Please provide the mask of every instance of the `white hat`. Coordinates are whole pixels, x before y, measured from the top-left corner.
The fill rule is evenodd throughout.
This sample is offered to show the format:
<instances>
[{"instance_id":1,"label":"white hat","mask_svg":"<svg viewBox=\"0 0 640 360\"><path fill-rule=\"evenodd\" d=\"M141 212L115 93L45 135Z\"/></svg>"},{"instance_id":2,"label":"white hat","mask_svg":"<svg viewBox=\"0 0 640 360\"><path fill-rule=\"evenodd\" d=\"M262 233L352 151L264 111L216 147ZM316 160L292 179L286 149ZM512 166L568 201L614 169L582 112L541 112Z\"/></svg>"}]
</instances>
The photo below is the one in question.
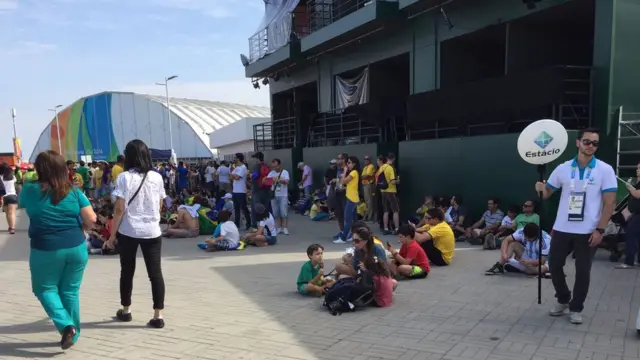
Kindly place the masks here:
<instances>
[{"instance_id":1,"label":"white hat","mask_svg":"<svg viewBox=\"0 0 640 360\"><path fill-rule=\"evenodd\" d=\"M299 168L305 165L304 164L303 162L299 162L297 166Z\"/></svg>"},{"instance_id":2,"label":"white hat","mask_svg":"<svg viewBox=\"0 0 640 360\"><path fill-rule=\"evenodd\" d=\"M333 159L328 162L331 164L336 164L337 162L337 160L335 159Z\"/></svg>"},{"instance_id":3,"label":"white hat","mask_svg":"<svg viewBox=\"0 0 640 360\"><path fill-rule=\"evenodd\" d=\"M223 197L223 199L232 199L232 194L230 193L226 193Z\"/></svg>"}]
</instances>

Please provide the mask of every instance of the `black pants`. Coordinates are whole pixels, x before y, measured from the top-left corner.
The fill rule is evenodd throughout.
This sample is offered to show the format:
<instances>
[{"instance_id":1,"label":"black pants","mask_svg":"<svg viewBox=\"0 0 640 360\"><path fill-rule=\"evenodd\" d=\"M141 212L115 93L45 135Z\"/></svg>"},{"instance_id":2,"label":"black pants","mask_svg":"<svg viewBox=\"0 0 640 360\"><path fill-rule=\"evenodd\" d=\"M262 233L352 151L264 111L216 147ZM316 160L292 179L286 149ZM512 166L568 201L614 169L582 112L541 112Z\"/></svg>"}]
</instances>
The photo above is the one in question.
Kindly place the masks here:
<instances>
[{"instance_id":1,"label":"black pants","mask_svg":"<svg viewBox=\"0 0 640 360\"><path fill-rule=\"evenodd\" d=\"M151 284L153 303L153 309L164 309L165 287L161 266L161 250L162 244L161 237L150 239L140 239L134 238L117 233L117 239L120 252L121 273L120 278L120 287L121 305L127 307L131 305L132 288L136 265L136 258L138 246L141 248L149 279Z\"/></svg>"},{"instance_id":2,"label":"black pants","mask_svg":"<svg viewBox=\"0 0 640 360\"><path fill-rule=\"evenodd\" d=\"M589 241L591 234L576 234L566 233L554 230L551 242L549 258L549 262L552 280L556 293L556 297L559 304L569 304L569 310L573 312L581 312L584 307L584 302L587 296L590 282L590 273L592 262L592 252L589 245ZM567 285L565 274L563 269L566 263L566 257L573 251L575 255L575 279L573 291L573 297Z\"/></svg>"},{"instance_id":3,"label":"black pants","mask_svg":"<svg viewBox=\"0 0 640 360\"><path fill-rule=\"evenodd\" d=\"M234 209L235 223L238 228L241 228L241 214L244 214L245 218L247 222L246 227L249 228L251 223L251 216L248 208L247 201L247 197L246 193L232 193L232 198L234 205Z\"/></svg>"},{"instance_id":4,"label":"black pants","mask_svg":"<svg viewBox=\"0 0 640 360\"><path fill-rule=\"evenodd\" d=\"M342 191L343 192L336 192L335 199L334 209L334 213L338 222L339 228L341 231L344 230L345 211L346 201L347 201L346 196L346 192ZM352 229L347 229L350 230Z\"/></svg>"},{"instance_id":5,"label":"black pants","mask_svg":"<svg viewBox=\"0 0 640 360\"><path fill-rule=\"evenodd\" d=\"M424 241L421 245L431 263L436 266L446 266L448 265L444 259L440 250L435 247L433 240L427 240L429 241Z\"/></svg>"}]
</instances>

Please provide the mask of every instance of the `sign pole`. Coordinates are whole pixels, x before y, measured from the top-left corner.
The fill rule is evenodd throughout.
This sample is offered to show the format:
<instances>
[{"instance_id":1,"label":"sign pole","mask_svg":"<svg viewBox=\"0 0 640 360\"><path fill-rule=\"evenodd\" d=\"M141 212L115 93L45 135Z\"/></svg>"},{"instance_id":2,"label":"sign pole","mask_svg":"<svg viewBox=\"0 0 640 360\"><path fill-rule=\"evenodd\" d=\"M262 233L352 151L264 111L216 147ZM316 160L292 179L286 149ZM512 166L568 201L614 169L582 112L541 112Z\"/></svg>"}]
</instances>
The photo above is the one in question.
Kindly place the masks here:
<instances>
[{"instance_id":1,"label":"sign pole","mask_svg":"<svg viewBox=\"0 0 640 360\"><path fill-rule=\"evenodd\" d=\"M543 275L542 272L542 253L543 245L542 247L543 232L542 228L544 209L544 203L543 192L538 193L540 200L538 209L540 226L538 228L538 243L539 248L538 261L538 304L541 305L542 290L541 292ZM541 164L537 166L537 170L539 175L539 181L544 183L546 168L546 164Z\"/></svg>"},{"instance_id":2,"label":"sign pole","mask_svg":"<svg viewBox=\"0 0 640 360\"><path fill-rule=\"evenodd\" d=\"M527 126L521 133L518 139L517 144L518 153L525 162L537 166L537 171L539 176L538 181L543 183L545 179L546 168L546 164L550 163L560 157L567 147L568 141L568 135L566 129L557 121L549 119L543 119L534 122ZM538 247L538 304L542 303L542 268L543 234L542 225L542 221L544 210L544 202L543 193L541 190L538 194L540 199L538 211L540 222L537 235Z\"/></svg>"}]
</instances>

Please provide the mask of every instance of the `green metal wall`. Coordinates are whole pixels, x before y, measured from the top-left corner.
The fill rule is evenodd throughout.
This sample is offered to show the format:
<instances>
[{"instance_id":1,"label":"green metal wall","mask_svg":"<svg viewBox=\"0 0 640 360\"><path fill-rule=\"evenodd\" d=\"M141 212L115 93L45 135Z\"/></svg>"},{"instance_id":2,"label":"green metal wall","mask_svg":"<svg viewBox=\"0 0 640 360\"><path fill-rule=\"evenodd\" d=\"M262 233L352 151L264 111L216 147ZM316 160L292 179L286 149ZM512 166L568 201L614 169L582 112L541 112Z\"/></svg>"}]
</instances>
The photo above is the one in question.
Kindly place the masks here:
<instances>
[{"instance_id":1,"label":"green metal wall","mask_svg":"<svg viewBox=\"0 0 640 360\"><path fill-rule=\"evenodd\" d=\"M471 211L472 217L475 222L486 208L488 197L497 197L501 199L503 212L511 204L522 204L525 200L538 198L533 187L538 178L537 167L526 163L521 159L517 151L517 142L518 134L505 134L501 135L417 141L399 142L399 153L401 180L399 194L401 201L401 214L403 218L413 213L423 200L425 195L447 196L462 195L465 203ZM547 167L547 177L557 164L576 155L572 140L576 135L576 131L569 131L569 146L561 158ZM545 225L549 225L555 215L557 204L553 199L546 208Z\"/></svg>"}]
</instances>

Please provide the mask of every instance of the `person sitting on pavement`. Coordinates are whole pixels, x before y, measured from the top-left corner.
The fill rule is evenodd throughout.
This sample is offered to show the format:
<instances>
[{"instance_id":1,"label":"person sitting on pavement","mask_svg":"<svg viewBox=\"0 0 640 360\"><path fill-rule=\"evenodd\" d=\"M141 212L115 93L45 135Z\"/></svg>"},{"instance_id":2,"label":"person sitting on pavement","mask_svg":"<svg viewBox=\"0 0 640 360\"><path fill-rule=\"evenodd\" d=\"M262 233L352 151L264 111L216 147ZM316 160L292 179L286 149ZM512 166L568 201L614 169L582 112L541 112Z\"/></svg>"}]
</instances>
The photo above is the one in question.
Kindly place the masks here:
<instances>
[{"instance_id":1,"label":"person sitting on pavement","mask_svg":"<svg viewBox=\"0 0 640 360\"><path fill-rule=\"evenodd\" d=\"M513 229L516 230L522 229L527 223L534 223L539 226L540 224L540 219L539 215L535 211L535 202L532 200L528 200L523 203L522 209L522 213L516 216L516 219L514 220Z\"/></svg>"},{"instance_id":2,"label":"person sitting on pavement","mask_svg":"<svg viewBox=\"0 0 640 360\"><path fill-rule=\"evenodd\" d=\"M500 227L496 230L495 234L490 234L485 237L485 241L483 245L483 249L488 250L492 250L497 248L495 247L500 247L502 241L505 236L511 235L514 231L514 222L520 208L516 205L513 205L509 207L507 214L502 220Z\"/></svg>"},{"instance_id":3,"label":"person sitting on pavement","mask_svg":"<svg viewBox=\"0 0 640 360\"><path fill-rule=\"evenodd\" d=\"M485 243L488 235L493 235L499 227L504 216L504 213L499 208L499 199L493 198L488 200L487 209L479 220L470 227L465 230L465 237L467 238L468 242L474 245L481 245Z\"/></svg>"},{"instance_id":4,"label":"person sitting on pavement","mask_svg":"<svg viewBox=\"0 0 640 360\"><path fill-rule=\"evenodd\" d=\"M445 220L445 214L441 209L433 208L428 210L425 216L426 224L422 227L416 229L415 239L420 245L433 265L438 266L446 266L450 264L453 258L455 249L455 236L453 231L449 225Z\"/></svg>"},{"instance_id":5,"label":"person sitting on pavement","mask_svg":"<svg viewBox=\"0 0 640 360\"><path fill-rule=\"evenodd\" d=\"M314 199L313 204L309 212L309 216L312 221L320 221L329 220L329 210L324 200L317 196Z\"/></svg>"},{"instance_id":6,"label":"person sitting on pavement","mask_svg":"<svg viewBox=\"0 0 640 360\"><path fill-rule=\"evenodd\" d=\"M319 297L325 294L327 288L333 285L333 281L325 279L324 274L324 270L323 255L324 247L318 244L312 244L307 249L306 253L309 260L302 265L297 280L297 289L300 294Z\"/></svg>"},{"instance_id":7,"label":"person sitting on pavement","mask_svg":"<svg viewBox=\"0 0 640 360\"><path fill-rule=\"evenodd\" d=\"M223 210L218 213L219 231L218 236L213 236L206 240L207 247L206 248L207 251L223 251L237 248L240 240L239 230L233 221L231 221L231 212Z\"/></svg>"},{"instance_id":8,"label":"person sitting on pavement","mask_svg":"<svg viewBox=\"0 0 640 360\"><path fill-rule=\"evenodd\" d=\"M415 231L413 227L405 224L400 226L398 230L398 237L399 241L402 245L399 251L394 248L388 241L387 244L387 249L392 255L392 259L388 259L388 265L392 276L399 275L408 279L418 279L427 277L430 270L429 260L425 252L415 239Z\"/></svg>"},{"instance_id":9,"label":"person sitting on pavement","mask_svg":"<svg viewBox=\"0 0 640 360\"><path fill-rule=\"evenodd\" d=\"M338 279L346 277L355 277L357 273L358 265L360 261L356 251L359 249L364 249L366 256L370 255L378 258L379 259L386 259L386 253L382 245L374 240L375 237L370 229L364 222L359 221L353 224L351 231L353 235L353 242L356 252L353 256L347 255L342 257L342 263L336 265L336 271Z\"/></svg>"},{"instance_id":10,"label":"person sitting on pavement","mask_svg":"<svg viewBox=\"0 0 640 360\"><path fill-rule=\"evenodd\" d=\"M193 199L192 205L179 205L176 222L162 234L163 237L174 238L193 238L198 236L200 232L199 230L198 211L202 205L204 199L199 195L195 195Z\"/></svg>"},{"instance_id":11,"label":"person sitting on pavement","mask_svg":"<svg viewBox=\"0 0 640 360\"><path fill-rule=\"evenodd\" d=\"M528 223L522 229L518 230L503 240L501 247L501 253L499 261L486 271L484 275L500 275L506 272L520 272L529 275L538 275L539 254L539 226L533 223ZM550 244L551 238L548 233L542 231L542 250L541 255L542 267L542 274L548 273L548 267L546 260L549 254Z\"/></svg>"},{"instance_id":12,"label":"person sitting on pavement","mask_svg":"<svg viewBox=\"0 0 640 360\"><path fill-rule=\"evenodd\" d=\"M264 205L260 204L256 204L255 208L256 218L258 225L257 231L249 233L246 237L247 244L251 244L260 247L271 245L275 245L277 242L277 236L275 220L272 214L268 211Z\"/></svg>"}]
</instances>

